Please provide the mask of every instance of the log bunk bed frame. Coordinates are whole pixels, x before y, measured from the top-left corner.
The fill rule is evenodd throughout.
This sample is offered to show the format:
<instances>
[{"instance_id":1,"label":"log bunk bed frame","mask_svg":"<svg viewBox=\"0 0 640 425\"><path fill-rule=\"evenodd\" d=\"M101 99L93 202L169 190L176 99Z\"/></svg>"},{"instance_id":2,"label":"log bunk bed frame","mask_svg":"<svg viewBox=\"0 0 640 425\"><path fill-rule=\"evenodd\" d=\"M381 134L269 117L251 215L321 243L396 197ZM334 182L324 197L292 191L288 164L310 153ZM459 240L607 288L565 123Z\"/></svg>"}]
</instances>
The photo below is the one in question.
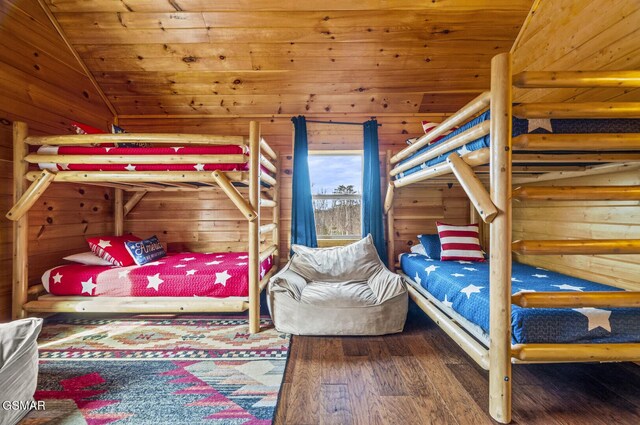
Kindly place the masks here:
<instances>
[{"instance_id":1,"label":"log bunk bed frame","mask_svg":"<svg viewBox=\"0 0 640 425\"><path fill-rule=\"evenodd\" d=\"M260 123L251 120L249 136L227 136L176 134L137 134L133 133L89 135L29 136L27 124L23 122L14 122L13 176L14 180L13 208L6 215L13 222L13 319L19 319L30 313L83 312L102 313L183 313L206 312L241 312L249 310L249 331L256 334L260 329L260 294L269 279L277 271L279 231L279 202L278 155L260 135ZM219 186L248 221L248 250L249 296L245 299L238 297L232 299L204 297L98 297L39 295L44 289L42 285L28 286L28 212L52 182L81 183L114 188L114 234L123 235L125 217L149 191L192 191L213 190ZM114 164L129 164L131 160L130 156L64 155L46 155L29 152L29 146L76 146L91 143L120 143L142 142L155 144L188 145L235 145L249 149L249 154L185 155L144 155L144 163L167 164L203 163L249 163L249 171L57 171L29 171L29 165L49 162L87 164L94 164L104 161ZM271 254L274 258L274 267L260 280L260 263ZM273 208L273 221L260 226L260 208ZM235 184L248 186L248 200L241 194ZM261 236L270 234L271 243L261 249ZM205 250L220 249L220 245L206 243ZM185 241L174 245L190 248L195 245ZM124 191L133 193L125 203ZM28 301L29 295L38 296L36 300ZM262 166L275 176L262 172ZM224 251L230 250L225 244Z\"/></svg>"},{"instance_id":2,"label":"log bunk bed frame","mask_svg":"<svg viewBox=\"0 0 640 425\"><path fill-rule=\"evenodd\" d=\"M524 72L512 76L510 52L495 56L492 61L490 92L483 93L413 144L393 156L387 152L387 171L389 182L384 209L388 216L389 264L394 264L393 201L394 188L453 173L483 221L490 224L490 342L488 348L473 337L466 328L409 284L410 297L431 318L482 368L489 371L489 409L492 417L503 424L511 422L511 363L531 363L640 361L640 343L552 344L512 344L511 329L511 304L526 308L640 307L640 292L524 292L512 295L511 286L512 253L548 255L640 254L640 240L528 240L512 241L511 200L640 200L640 186L597 186L585 187L525 186L526 184L587 175L605 174L617 171L640 169L640 134L545 134L525 134L512 139L512 115L523 118L640 118L640 104L603 102L583 103L532 103L513 106L512 87L533 88L640 87L640 71L600 72ZM544 155L524 153L512 154L512 149L518 151L569 151L577 153L570 163L609 162L605 164L586 166L580 171L559 166L557 171L550 171L544 165L538 169L540 174L520 174L520 178L512 178L512 164L517 164L515 171L530 173L532 164L545 164ZM455 149L490 133L490 147L470 152L461 157L456 153L449 154L446 162L429 167L393 181L392 177L407 169ZM398 164L439 136L486 110L490 105L491 119L451 138L432 149L417 155L408 163ZM473 166L480 172L490 172L490 195L474 171ZM628 153L601 154L597 151L620 151ZM417 286L408 275L401 273L407 281Z\"/></svg>"}]
</instances>

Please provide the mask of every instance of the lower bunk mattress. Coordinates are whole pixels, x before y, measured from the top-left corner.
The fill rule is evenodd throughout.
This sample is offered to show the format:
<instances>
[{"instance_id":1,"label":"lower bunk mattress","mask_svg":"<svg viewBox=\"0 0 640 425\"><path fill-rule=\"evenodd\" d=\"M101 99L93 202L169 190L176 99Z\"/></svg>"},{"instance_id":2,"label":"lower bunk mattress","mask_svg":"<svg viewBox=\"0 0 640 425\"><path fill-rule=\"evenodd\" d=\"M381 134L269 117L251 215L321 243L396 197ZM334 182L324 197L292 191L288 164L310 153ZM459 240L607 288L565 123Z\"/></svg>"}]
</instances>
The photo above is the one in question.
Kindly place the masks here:
<instances>
[{"instance_id":1,"label":"lower bunk mattress","mask_svg":"<svg viewBox=\"0 0 640 425\"><path fill-rule=\"evenodd\" d=\"M543 308L523 308L512 304L511 322L513 343L609 343L640 342L640 308L614 308L610 309L592 308L557 309ZM403 254L400 259L402 271L441 304L445 310L450 309L480 329L484 340L489 332L489 262L447 261L433 260L419 254ZM512 272L512 293L522 292L591 291L622 291L622 289L564 275L547 270L514 262Z\"/></svg>"},{"instance_id":2,"label":"lower bunk mattress","mask_svg":"<svg viewBox=\"0 0 640 425\"><path fill-rule=\"evenodd\" d=\"M56 295L127 297L131 296L148 297L160 296L169 297L247 297L249 292L248 269L248 254L244 252L212 253L171 253L157 261L140 266L135 265L126 267L84 265L75 263L59 266L46 271L42 277L42 284L48 292ZM264 277L274 264L271 255L262 262L260 270L260 278Z\"/></svg>"}]
</instances>

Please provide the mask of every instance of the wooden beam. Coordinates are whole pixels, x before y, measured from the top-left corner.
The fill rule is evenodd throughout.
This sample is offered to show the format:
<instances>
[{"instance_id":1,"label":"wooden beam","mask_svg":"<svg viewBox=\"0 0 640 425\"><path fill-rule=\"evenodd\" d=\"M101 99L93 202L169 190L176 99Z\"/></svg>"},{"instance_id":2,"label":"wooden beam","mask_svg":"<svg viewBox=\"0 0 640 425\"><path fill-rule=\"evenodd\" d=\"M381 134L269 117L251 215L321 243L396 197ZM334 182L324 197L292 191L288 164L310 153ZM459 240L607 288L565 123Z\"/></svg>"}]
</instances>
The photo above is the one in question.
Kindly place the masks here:
<instances>
[{"instance_id":1,"label":"wooden beam","mask_svg":"<svg viewBox=\"0 0 640 425\"><path fill-rule=\"evenodd\" d=\"M179 133L119 133L117 134L99 134L36 136L31 136L27 138L25 142L30 145L62 145L66 146L83 145L98 143L147 143L170 144L177 146L193 144L212 145L231 145L246 146L245 136L226 136L185 134Z\"/></svg>"},{"instance_id":2,"label":"wooden beam","mask_svg":"<svg viewBox=\"0 0 640 425\"><path fill-rule=\"evenodd\" d=\"M169 182L182 182L189 183L198 182L215 183L212 173L208 171L199 172L195 171L134 171L136 172L122 171L61 171L56 174L56 182L73 182L122 183ZM248 176L246 172L238 172L228 171L224 173L228 179L234 182L239 182L246 181ZM26 173L27 180L34 181L41 172L35 171Z\"/></svg>"},{"instance_id":3,"label":"wooden beam","mask_svg":"<svg viewBox=\"0 0 640 425\"><path fill-rule=\"evenodd\" d=\"M274 262L273 270L277 270L279 268L280 258L279 246L280 236L280 192L281 188L280 181L280 174L277 170L275 176L276 180L276 184L273 188L273 202L275 203L272 215L272 222L277 226L273 231L272 240L276 248L274 255ZM277 169L279 165L279 159L277 158L273 160Z\"/></svg>"},{"instance_id":4,"label":"wooden beam","mask_svg":"<svg viewBox=\"0 0 640 425\"><path fill-rule=\"evenodd\" d=\"M145 191L140 191L133 193L133 194L125 204L124 207L124 216L126 217L131 211L144 197L147 193L146 189Z\"/></svg>"},{"instance_id":5,"label":"wooden beam","mask_svg":"<svg viewBox=\"0 0 640 425\"><path fill-rule=\"evenodd\" d=\"M58 296L46 295L25 304L25 311L36 313L58 313L62 312L75 313L79 312L100 313L193 313L218 312L243 312L249 307L245 297L216 298L206 297L113 297Z\"/></svg>"},{"instance_id":6,"label":"wooden beam","mask_svg":"<svg viewBox=\"0 0 640 425\"><path fill-rule=\"evenodd\" d=\"M115 120L117 120L117 112L113 105L100 86L94 76L67 37L61 26L49 8L45 0L38 0L38 2L66 46L77 61L80 66L107 108L108 108Z\"/></svg>"},{"instance_id":7,"label":"wooden beam","mask_svg":"<svg viewBox=\"0 0 640 425\"><path fill-rule=\"evenodd\" d=\"M406 186L410 184L451 173L452 171L450 164L445 162L436 165L416 172L401 178L394 181L395 188ZM464 155L461 157L464 161L466 163L472 167L489 163L490 153L490 148L483 148Z\"/></svg>"},{"instance_id":8,"label":"wooden beam","mask_svg":"<svg viewBox=\"0 0 640 425\"><path fill-rule=\"evenodd\" d=\"M260 148L270 157L275 160L278 157L277 154L266 141L264 138L261 138L260 143Z\"/></svg>"},{"instance_id":9,"label":"wooden beam","mask_svg":"<svg viewBox=\"0 0 640 425\"><path fill-rule=\"evenodd\" d=\"M465 191L471 202L485 223L491 223L498 213L497 209L493 203L489 194L482 183L475 174L470 166L455 152L448 156L447 161L456 177Z\"/></svg>"},{"instance_id":10,"label":"wooden beam","mask_svg":"<svg viewBox=\"0 0 640 425\"><path fill-rule=\"evenodd\" d=\"M491 260L490 265L490 327L489 408L491 416L500 423L509 423L511 419L511 271L512 264L511 251L512 218L511 213L511 153L512 113L511 55L507 52L493 57L491 64L491 108L492 115L490 132L491 136L491 198L498 211L490 227Z\"/></svg>"},{"instance_id":11,"label":"wooden beam","mask_svg":"<svg viewBox=\"0 0 640 425\"><path fill-rule=\"evenodd\" d=\"M519 344L512 347L511 354L516 359L527 362L594 362L598 361L602 362L625 361L640 361L640 344L636 343L590 344L575 344Z\"/></svg>"},{"instance_id":12,"label":"wooden beam","mask_svg":"<svg viewBox=\"0 0 640 425\"><path fill-rule=\"evenodd\" d=\"M25 215L46 190L55 178L55 174L43 169L40 175L29 187L23 194L17 202L6 215L9 220L16 221Z\"/></svg>"},{"instance_id":13,"label":"wooden beam","mask_svg":"<svg viewBox=\"0 0 640 425\"><path fill-rule=\"evenodd\" d=\"M260 201L260 206L263 207L272 208L276 207L276 202L273 200L272 200L261 198Z\"/></svg>"},{"instance_id":14,"label":"wooden beam","mask_svg":"<svg viewBox=\"0 0 640 425\"><path fill-rule=\"evenodd\" d=\"M579 119L583 118L587 119L608 118L640 118L640 102L598 102L570 103L561 102L557 103L525 103L513 106L513 115L519 118L537 119L548 118Z\"/></svg>"},{"instance_id":15,"label":"wooden beam","mask_svg":"<svg viewBox=\"0 0 640 425\"><path fill-rule=\"evenodd\" d=\"M552 181L577 177L598 175L614 173L637 170L640 169L640 162L636 163L630 162L629 163L615 164L607 164L587 167L584 171L558 171L548 172L537 176L527 177L522 177L514 179L514 183L518 184L522 184L547 181Z\"/></svg>"},{"instance_id":16,"label":"wooden beam","mask_svg":"<svg viewBox=\"0 0 640 425\"><path fill-rule=\"evenodd\" d=\"M122 189L117 189L117 187L114 191L114 232L116 236L121 236L124 232L124 215L125 217L124 208L124 193Z\"/></svg>"},{"instance_id":17,"label":"wooden beam","mask_svg":"<svg viewBox=\"0 0 640 425\"><path fill-rule=\"evenodd\" d=\"M640 239L600 239L596 240L519 240L512 243L512 251L521 255L604 255L640 254Z\"/></svg>"},{"instance_id":18,"label":"wooden beam","mask_svg":"<svg viewBox=\"0 0 640 425\"><path fill-rule=\"evenodd\" d=\"M537 186L515 187L512 195L514 199L525 200L583 200L587 201L596 200L640 200L640 186Z\"/></svg>"},{"instance_id":19,"label":"wooden beam","mask_svg":"<svg viewBox=\"0 0 640 425\"><path fill-rule=\"evenodd\" d=\"M395 272L395 232L394 228L395 214L393 200L394 202L394 183L390 174L391 168L392 168L391 159L392 154L391 150L387 150L385 159L386 169L386 177L388 181L388 186L384 205L384 209L387 216L387 256L388 268L393 272Z\"/></svg>"},{"instance_id":20,"label":"wooden beam","mask_svg":"<svg viewBox=\"0 0 640 425\"><path fill-rule=\"evenodd\" d=\"M457 344L481 367L485 370L489 370L489 354L488 350L466 332L461 327L424 297L410 283L407 288L410 297L418 306L422 310Z\"/></svg>"},{"instance_id":21,"label":"wooden beam","mask_svg":"<svg viewBox=\"0 0 640 425\"><path fill-rule=\"evenodd\" d=\"M640 150L640 133L591 133L589 134L523 134L513 139L513 149L517 151L523 150L532 151L543 151L547 150L554 151L625 151Z\"/></svg>"},{"instance_id":22,"label":"wooden beam","mask_svg":"<svg viewBox=\"0 0 640 425\"><path fill-rule=\"evenodd\" d=\"M260 196L260 181L261 173L259 160L260 156L260 143L261 139L260 128L260 124L256 121L251 121L250 126L249 147L250 157L249 170L250 168L249 185L249 206L253 209L256 219L249 221L249 242L248 246L249 264L248 276L249 278L249 331L251 334L260 332L260 269L261 265L260 256L260 235L259 230L260 222L259 218L260 208L259 202Z\"/></svg>"},{"instance_id":23,"label":"wooden beam","mask_svg":"<svg viewBox=\"0 0 640 425\"><path fill-rule=\"evenodd\" d=\"M275 244L273 244L264 249L264 250L260 251L259 255L260 263L261 263L266 260L269 256L274 255L278 250L278 246Z\"/></svg>"},{"instance_id":24,"label":"wooden beam","mask_svg":"<svg viewBox=\"0 0 640 425\"><path fill-rule=\"evenodd\" d=\"M621 162L640 161L640 153L632 152L618 152L614 153L579 153L562 155L551 153L517 153L513 154L512 159L514 164L538 163L543 163L547 164L556 163L562 164L567 163L587 163L610 162Z\"/></svg>"},{"instance_id":25,"label":"wooden beam","mask_svg":"<svg viewBox=\"0 0 640 425\"><path fill-rule=\"evenodd\" d=\"M421 137L414 143L391 158L391 163L395 164L408 157L418 150L445 133L452 128L465 122L470 118L488 107L490 100L490 93L485 91L436 127L427 134Z\"/></svg>"},{"instance_id":26,"label":"wooden beam","mask_svg":"<svg viewBox=\"0 0 640 425\"><path fill-rule=\"evenodd\" d=\"M513 85L520 88L601 88L605 87L622 88L635 88L640 87L640 71L634 70L626 71L562 71L558 72L550 71L545 72L535 71L527 71L521 72L513 76Z\"/></svg>"},{"instance_id":27,"label":"wooden beam","mask_svg":"<svg viewBox=\"0 0 640 425\"><path fill-rule=\"evenodd\" d=\"M242 164L247 162L247 157L242 154L194 155L97 155L70 155L30 154L24 159L30 163L86 164L194 164Z\"/></svg>"},{"instance_id":28,"label":"wooden beam","mask_svg":"<svg viewBox=\"0 0 640 425\"><path fill-rule=\"evenodd\" d=\"M262 234L273 232L277 227L275 223L269 223L259 227L259 233Z\"/></svg>"},{"instance_id":29,"label":"wooden beam","mask_svg":"<svg viewBox=\"0 0 640 425\"><path fill-rule=\"evenodd\" d=\"M277 170L274 164L270 162L267 158L261 155L260 160L260 164L268 170L273 173L275 173L278 171Z\"/></svg>"},{"instance_id":30,"label":"wooden beam","mask_svg":"<svg viewBox=\"0 0 640 425\"><path fill-rule=\"evenodd\" d=\"M258 213L251 203L245 199L235 186L233 185L224 172L217 170L212 173L213 178L233 203L240 211L249 222L257 221Z\"/></svg>"},{"instance_id":31,"label":"wooden beam","mask_svg":"<svg viewBox=\"0 0 640 425\"><path fill-rule=\"evenodd\" d=\"M512 296L512 303L524 308L575 308L588 307L601 308L640 307L640 292L618 291L599 291L597 292L518 292Z\"/></svg>"},{"instance_id":32,"label":"wooden beam","mask_svg":"<svg viewBox=\"0 0 640 425\"><path fill-rule=\"evenodd\" d=\"M260 181L261 181L267 184L272 187L277 185L277 180L273 177L264 172L260 172L260 176L259 177Z\"/></svg>"},{"instance_id":33,"label":"wooden beam","mask_svg":"<svg viewBox=\"0 0 640 425\"><path fill-rule=\"evenodd\" d=\"M453 150L457 149L470 142L488 134L490 129L490 120L481 123L441 143L425 152L418 155L399 165L391 170L391 175L395 176L401 172L407 170Z\"/></svg>"},{"instance_id":34,"label":"wooden beam","mask_svg":"<svg viewBox=\"0 0 640 425\"><path fill-rule=\"evenodd\" d=\"M13 222L13 269L12 274L13 278L12 293L12 317L14 320L23 318L25 314L23 307L28 298L28 242L29 234L28 229L29 225L28 214L23 214L18 220ZM28 153L28 145L24 142L28 135L28 127L26 123L15 121L13 125L13 201L16 205L26 191L27 183L25 176L28 170L29 164L24 160Z\"/></svg>"}]
</instances>

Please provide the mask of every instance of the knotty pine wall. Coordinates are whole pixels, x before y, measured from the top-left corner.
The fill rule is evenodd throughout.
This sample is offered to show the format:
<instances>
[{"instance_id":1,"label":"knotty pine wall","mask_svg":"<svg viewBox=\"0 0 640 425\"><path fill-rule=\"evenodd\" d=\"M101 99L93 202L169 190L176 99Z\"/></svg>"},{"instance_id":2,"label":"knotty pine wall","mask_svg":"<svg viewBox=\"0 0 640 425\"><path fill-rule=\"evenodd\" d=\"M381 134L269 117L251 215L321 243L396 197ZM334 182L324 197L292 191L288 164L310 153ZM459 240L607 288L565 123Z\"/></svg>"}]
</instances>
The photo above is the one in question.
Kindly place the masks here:
<instances>
[{"instance_id":1,"label":"knotty pine wall","mask_svg":"<svg viewBox=\"0 0 640 425\"><path fill-rule=\"evenodd\" d=\"M14 120L27 121L32 134L70 134L70 121L76 120L106 129L110 113L68 49L36 1L7 0L0 3L0 114L0 323L10 319L12 282L12 223L4 217L12 205L12 124ZM32 209L29 230L30 238L29 269L32 282L38 282L43 271L60 263L62 256L86 250L85 236L112 231L111 217L112 211L111 191L64 184L54 184Z\"/></svg>"},{"instance_id":2,"label":"knotty pine wall","mask_svg":"<svg viewBox=\"0 0 640 425\"><path fill-rule=\"evenodd\" d=\"M144 235L157 234L164 242L197 241L223 241L230 244L247 241L246 222L227 199L221 194L200 192L202 193L149 193L128 216L125 225L125 230ZM457 223L466 222L469 216L469 204L462 190L456 186L448 187L445 183L420 189L416 186L400 190L396 202L396 253L406 251L416 240L416 234L435 232L435 220L446 220ZM281 211L280 248L281 260L288 257L291 220L292 154L292 125L288 117L256 119L262 123L262 134L269 143L280 154L281 184ZM120 124L130 132L172 132L218 134L248 134L248 118L223 119L121 119ZM422 131L420 122L422 118L440 121L442 116L424 115L408 116L383 116L378 118L381 161L382 191L386 190L385 162L387 149L395 153L404 147L406 138L419 135ZM308 131L310 150L353 150L362 149L362 128L357 126L344 126L308 123ZM324 116L320 119L346 120L359 122L367 120L368 116L350 115L334 117ZM265 223L270 221L270 209L263 209Z\"/></svg>"},{"instance_id":3,"label":"knotty pine wall","mask_svg":"<svg viewBox=\"0 0 640 425\"><path fill-rule=\"evenodd\" d=\"M640 69L640 9L637 1L582 0L546 0L541 2L524 27L513 50L514 72L525 70L623 70ZM640 238L640 202L586 202L582 203L530 202L514 205L514 238L530 239L613 238ZM619 256L600 255L596 256L521 256L522 261L580 277L628 288L640 289L640 255ZM640 101L640 89L556 89L520 91L515 93L520 101ZM563 180L549 183L556 185L605 185L640 184L640 178L636 172Z\"/></svg>"}]
</instances>

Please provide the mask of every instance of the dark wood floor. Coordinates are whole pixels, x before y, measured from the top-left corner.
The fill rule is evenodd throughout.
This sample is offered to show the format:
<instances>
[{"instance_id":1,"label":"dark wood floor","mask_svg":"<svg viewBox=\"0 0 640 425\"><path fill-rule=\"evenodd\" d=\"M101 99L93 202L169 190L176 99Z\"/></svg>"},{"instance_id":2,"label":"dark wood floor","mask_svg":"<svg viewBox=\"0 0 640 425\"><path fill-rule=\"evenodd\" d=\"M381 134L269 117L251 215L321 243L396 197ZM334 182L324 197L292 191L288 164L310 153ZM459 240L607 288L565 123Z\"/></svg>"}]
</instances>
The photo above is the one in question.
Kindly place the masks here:
<instances>
[{"instance_id":1,"label":"dark wood floor","mask_svg":"<svg viewBox=\"0 0 640 425\"><path fill-rule=\"evenodd\" d=\"M382 337L350 337L346 338L294 337L275 420L276 424L304 425L309 424L360 424L365 425L388 424L445 424L476 425L493 423L488 414L488 374L479 367L416 307L412 305L405 330L402 334ZM568 364L564 365L514 365L513 424L560 424L640 424L640 366L635 364Z\"/></svg>"}]
</instances>

